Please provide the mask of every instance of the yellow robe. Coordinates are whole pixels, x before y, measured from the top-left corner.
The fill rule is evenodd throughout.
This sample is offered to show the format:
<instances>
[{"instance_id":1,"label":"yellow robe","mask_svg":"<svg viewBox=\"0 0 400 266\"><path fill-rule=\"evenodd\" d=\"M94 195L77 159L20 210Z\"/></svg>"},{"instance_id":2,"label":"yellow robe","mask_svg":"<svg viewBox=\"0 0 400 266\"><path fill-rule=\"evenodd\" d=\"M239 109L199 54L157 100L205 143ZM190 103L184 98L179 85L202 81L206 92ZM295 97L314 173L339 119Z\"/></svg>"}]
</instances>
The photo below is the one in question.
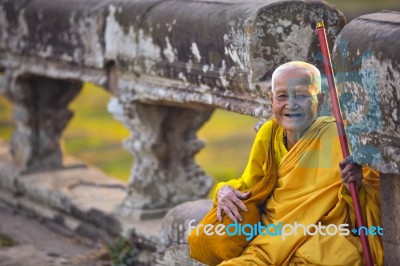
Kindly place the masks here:
<instances>
[{"instance_id":1,"label":"yellow robe","mask_svg":"<svg viewBox=\"0 0 400 266\"><path fill-rule=\"evenodd\" d=\"M289 152L285 148L282 138L284 129L279 127L275 136L275 162L278 167L278 179L276 187L266 203L265 210L262 216L262 221L264 225L281 223L294 225L295 223L307 226L311 224L326 226L330 224L349 224L348 229L353 230L355 221L351 198L347 190L342 183L339 170L339 162L343 159L334 118L328 117L319 117L307 130L303 136ZM298 234L284 237L267 235L259 235L252 240L241 256L222 262L221 266L236 265L341 265L364 265L361 242L359 238L352 235L343 236L338 234L330 234L303 235L303 229L299 229ZM242 190L248 189L256 183L263 177L265 170L265 157L268 146L273 121L269 121L260 128L253 145L248 164L241 178L218 184L216 191L223 185L228 184L237 189ZM367 167L363 167L363 179L359 194L364 216L368 226L381 226L380 215L380 204L379 177L378 173ZM383 265L383 253L381 237L377 235L368 235L373 259L376 265ZM331 228L330 233L335 230Z\"/></svg>"}]
</instances>

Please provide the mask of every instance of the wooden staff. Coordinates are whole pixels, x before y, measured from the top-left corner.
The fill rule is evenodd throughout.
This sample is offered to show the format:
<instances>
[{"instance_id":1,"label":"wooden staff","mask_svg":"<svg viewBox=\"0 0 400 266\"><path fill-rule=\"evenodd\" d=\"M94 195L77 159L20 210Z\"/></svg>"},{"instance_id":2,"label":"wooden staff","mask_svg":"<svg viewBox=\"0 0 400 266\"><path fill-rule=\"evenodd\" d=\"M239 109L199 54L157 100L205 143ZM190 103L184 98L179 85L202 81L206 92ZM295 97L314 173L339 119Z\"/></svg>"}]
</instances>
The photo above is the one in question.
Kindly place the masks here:
<instances>
[{"instance_id":1,"label":"wooden staff","mask_svg":"<svg viewBox=\"0 0 400 266\"><path fill-rule=\"evenodd\" d=\"M326 34L323 19L317 21L316 25L316 29L320 45L323 61L325 71L328 83L330 94L332 106L333 116L335 117L343 158L347 159L350 155L347 138L345 131L338 98L337 93L332 66L330 54L326 37ZM352 199L354 207L356 218L358 228L362 227L364 223L363 217L360 204L357 187L355 182L352 182L349 184L350 188L350 192ZM369 243L366 235L364 230L360 230L360 234L363 251L365 262L367 266L372 266L373 264Z\"/></svg>"}]
</instances>

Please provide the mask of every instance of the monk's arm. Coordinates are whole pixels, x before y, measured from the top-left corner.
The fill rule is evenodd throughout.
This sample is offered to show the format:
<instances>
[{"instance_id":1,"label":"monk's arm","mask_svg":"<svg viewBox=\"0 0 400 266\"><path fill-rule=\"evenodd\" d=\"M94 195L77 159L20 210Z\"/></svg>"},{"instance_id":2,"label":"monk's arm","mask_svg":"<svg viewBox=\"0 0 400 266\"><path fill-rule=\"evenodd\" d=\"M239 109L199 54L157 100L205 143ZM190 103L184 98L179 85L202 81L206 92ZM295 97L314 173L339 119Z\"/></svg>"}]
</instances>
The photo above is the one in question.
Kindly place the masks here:
<instances>
[{"instance_id":1,"label":"monk's arm","mask_svg":"<svg viewBox=\"0 0 400 266\"><path fill-rule=\"evenodd\" d=\"M261 179L264 175L263 165L264 165L266 157L266 151L269 140L271 133L271 127L268 122L262 126L258 132L254 141L252 147L247 165L241 177L237 179L233 179L226 182L221 182L217 184L214 194L214 201L217 202L217 196L218 192L223 186L228 185L237 190L243 191L251 187Z\"/></svg>"}]
</instances>

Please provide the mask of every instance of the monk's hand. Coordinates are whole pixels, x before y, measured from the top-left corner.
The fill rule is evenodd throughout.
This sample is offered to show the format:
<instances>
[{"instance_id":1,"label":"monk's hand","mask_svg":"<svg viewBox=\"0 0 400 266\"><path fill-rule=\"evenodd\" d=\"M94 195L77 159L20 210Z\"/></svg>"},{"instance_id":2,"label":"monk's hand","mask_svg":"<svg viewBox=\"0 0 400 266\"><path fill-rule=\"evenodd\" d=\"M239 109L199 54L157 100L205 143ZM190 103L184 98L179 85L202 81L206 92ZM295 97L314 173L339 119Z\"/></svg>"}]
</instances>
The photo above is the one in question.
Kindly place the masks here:
<instances>
[{"instance_id":1,"label":"monk's hand","mask_svg":"<svg viewBox=\"0 0 400 266\"><path fill-rule=\"evenodd\" d=\"M348 191L349 191L349 183L352 182L356 182L357 186L357 188L360 188L361 182L363 178L362 171L362 166L354 162L353 161L351 156L350 156L340 162L339 164L341 175L342 181L345 185Z\"/></svg>"},{"instance_id":2,"label":"monk's hand","mask_svg":"<svg viewBox=\"0 0 400 266\"><path fill-rule=\"evenodd\" d=\"M239 208L244 211L249 211L245 205L242 200L248 199L251 196L251 192L244 193L237 190L228 185L225 185L220 188L217 195L217 217L218 221L222 222L222 211L234 222L238 221L242 221L242 218L239 212Z\"/></svg>"}]
</instances>

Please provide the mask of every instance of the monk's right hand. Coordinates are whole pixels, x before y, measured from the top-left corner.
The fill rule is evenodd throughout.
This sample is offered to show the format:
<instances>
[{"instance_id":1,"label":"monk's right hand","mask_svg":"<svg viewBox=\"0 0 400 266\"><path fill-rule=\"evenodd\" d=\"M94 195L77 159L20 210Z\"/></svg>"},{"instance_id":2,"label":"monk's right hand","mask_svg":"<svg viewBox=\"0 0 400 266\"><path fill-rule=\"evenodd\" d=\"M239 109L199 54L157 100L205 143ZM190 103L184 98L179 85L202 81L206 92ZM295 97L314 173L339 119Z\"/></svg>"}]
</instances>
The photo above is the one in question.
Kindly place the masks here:
<instances>
[{"instance_id":1,"label":"monk's right hand","mask_svg":"<svg viewBox=\"0 0 400 266\"><path fill-rule=\"evenodd\" d=\"M238 221L242 221L242 218L239 212L239 208L244 211L248 211L247 206L246 208L245 204L241 201L247 199L251 196L251 192L244 193L237 190L228 185L226 185L221 187L217 194L217 217L218 221L222 222L222 211L224 211L227 216L234 222Z\"/></svg>"}]
</instances>

